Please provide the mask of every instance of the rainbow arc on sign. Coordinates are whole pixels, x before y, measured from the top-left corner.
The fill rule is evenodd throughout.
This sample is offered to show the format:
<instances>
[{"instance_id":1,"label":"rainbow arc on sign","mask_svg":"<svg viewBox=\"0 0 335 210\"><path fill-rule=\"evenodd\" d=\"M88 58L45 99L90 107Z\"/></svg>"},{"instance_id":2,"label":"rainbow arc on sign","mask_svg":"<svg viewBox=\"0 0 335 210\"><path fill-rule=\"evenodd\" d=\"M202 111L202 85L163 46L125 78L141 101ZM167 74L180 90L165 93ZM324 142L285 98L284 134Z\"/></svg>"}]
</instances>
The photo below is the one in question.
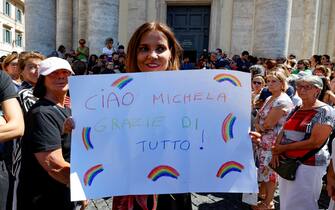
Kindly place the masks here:
<instances>
[{"instance_id":1,"label":"rainbow arc on sign","mask_svg":"<svg viewBox=\"0 0 335 210\"><path fill-rule=\"evenodd\" d=\"M92 149L94 148L91 141L91 127L84 127L82 130L82 140L84 145L86 149L87 150Z\"/></svg>"},{"instance_id":2,"label":"rainbow arc on sign","mask_svg":"<svg viewBox=\"0 0 335 210\"><path fill-rule=\"evenodd\" d=\"M235 76L230 74L224 73L220 74L219 74L214 77L214 80L221 83L222 82L228 82L235 86L240 87L242 86L241 81Z\"/></svg>"},{"instance_id":3,"label":"rainbow arc on sign","mask_svg":"<svg viewBox=\"0 0 335 210\"><path fill-rule=\"evenodd\" d=\"M180 175L178 171L172 167L167 165L159 165L151 170L147 177L153 181L156 181L162 177L170 177L176 179L178 179L179 175Z\"/></svg>"},{"instance_id":4,"label":"rainbow arc on sign","mask_svg":"<svg viewBox=\"0 0 335 210\"><path fill-rule=\"evenodd\" d=\"M226 176L229 173L235 171L235 172L239 172L241 173L244 168L244 166L242 164L235 161L227 161L229 162L225 162L219 169L216 175L218 178L222 178Z\"/></svg>"},{"instance_id":5,"label":"rainbow arc on sign","mask_svg":"<svg viewBox=\"0 0 335 210\"><path fill-rule=\"evenodd\" d=\"M121 90L123 88L134 79L130 77L126 75L127 76L122 76L118 79L113 82L112 85L114 87L116 87L120 89Z\"/></svg>"},{"instance_id":6,"label":"rainbow arc on sign","mask_svg":"<svg viewBox=\"0 0 335 210\"><path fill-rule=\"evenodd\" d=\"M87 170L84 175L84 182L85 186L89 185L90 187L94 179L99 173L103 172L104 169L102 164L97 164L99 165L96 165Z\"/></svg>"},{"instance_id":7,"label":"rainbow arc on sign","mask_svg":"<svg viewBox=\"0 0 335 210\"><path fill-rule=\"evenodd\" d=\"M222 128L221 133L222 131L222 137L223 139L227 144L228 140L235 138L234 137L233 130L234 124L236 120L236 117L231 113L229 113L224 120L222 124Z\"/></svg>"}]
</instances>

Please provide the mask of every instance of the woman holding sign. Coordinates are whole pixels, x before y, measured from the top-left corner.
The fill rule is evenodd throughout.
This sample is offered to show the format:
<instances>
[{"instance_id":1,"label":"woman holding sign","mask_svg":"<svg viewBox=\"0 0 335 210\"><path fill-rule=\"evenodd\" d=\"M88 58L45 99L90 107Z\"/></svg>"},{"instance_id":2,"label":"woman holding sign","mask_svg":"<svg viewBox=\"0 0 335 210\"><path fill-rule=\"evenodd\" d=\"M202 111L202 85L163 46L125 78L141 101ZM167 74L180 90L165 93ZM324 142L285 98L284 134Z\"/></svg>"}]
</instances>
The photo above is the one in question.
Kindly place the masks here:
<instances>
[{"instance_id":1,"label":"woman holding sign","mask_svg":"<svg viewBox=\"0 0 335 210\"><path fill-rule=\"evenodd\" d=\"M155 71L178 70L180 65L179 60L182 50L182 49L170 28L163 24L154 22L144 24L137 29L132 36L129 42L127 52L127 72L150 72ZM192 209L190 194L174 194L170 195L155 195L125 196L113 197L113 210L133 209L172 210L185 210Z\"/></svg>"}]
</instances>

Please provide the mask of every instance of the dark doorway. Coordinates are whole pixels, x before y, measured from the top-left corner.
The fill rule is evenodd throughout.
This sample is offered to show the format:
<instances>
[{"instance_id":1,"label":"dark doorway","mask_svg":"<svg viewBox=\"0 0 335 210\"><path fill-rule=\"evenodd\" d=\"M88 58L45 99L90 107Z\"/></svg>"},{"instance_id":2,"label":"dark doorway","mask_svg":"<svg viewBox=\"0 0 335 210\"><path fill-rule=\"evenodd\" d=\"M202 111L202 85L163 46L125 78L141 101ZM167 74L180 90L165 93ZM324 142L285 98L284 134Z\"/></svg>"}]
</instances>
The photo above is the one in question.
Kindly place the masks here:
<instances>
[{"instance_id":1,"label":"dark doorway","mask_svg":"<svg viewBox=\"0 0 335 210\"><path fill-rule=\"evenodd\" d=\"M210 11L210 6L167 6L167 23L173 30L178 40L182 46L184 50L184 56L188 56L193 64L201 54L203 49L208 49L209 35Z\"/></svg>"}]
</instances>

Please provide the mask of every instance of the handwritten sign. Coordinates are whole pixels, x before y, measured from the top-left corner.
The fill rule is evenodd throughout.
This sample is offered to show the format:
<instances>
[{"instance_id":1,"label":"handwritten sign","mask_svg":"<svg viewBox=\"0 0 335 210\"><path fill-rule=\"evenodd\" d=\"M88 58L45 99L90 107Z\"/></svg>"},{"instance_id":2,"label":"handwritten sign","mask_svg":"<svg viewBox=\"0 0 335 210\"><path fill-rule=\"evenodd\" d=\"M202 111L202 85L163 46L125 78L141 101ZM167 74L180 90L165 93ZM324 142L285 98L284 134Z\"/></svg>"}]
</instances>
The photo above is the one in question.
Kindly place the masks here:
<instances>
[{"instance_id":1,"label":"handwritten sign","mask_svg":"<svg viewBox=\"0 0 335 210\"><path fill-rule=\"evenodd\" d=\"M71 200L79 200L117 195L158 194L192 192L243 192L248 193L257 192L256 170L254 164L251 142L248 133L250 122L250 74L235 71L221 70L195 70L193 71L175 71L88 76L76 76L70 78L70 89L73 117L76 123L76 127L72 132L71 165Z\"/></svg>"}]
</instances>

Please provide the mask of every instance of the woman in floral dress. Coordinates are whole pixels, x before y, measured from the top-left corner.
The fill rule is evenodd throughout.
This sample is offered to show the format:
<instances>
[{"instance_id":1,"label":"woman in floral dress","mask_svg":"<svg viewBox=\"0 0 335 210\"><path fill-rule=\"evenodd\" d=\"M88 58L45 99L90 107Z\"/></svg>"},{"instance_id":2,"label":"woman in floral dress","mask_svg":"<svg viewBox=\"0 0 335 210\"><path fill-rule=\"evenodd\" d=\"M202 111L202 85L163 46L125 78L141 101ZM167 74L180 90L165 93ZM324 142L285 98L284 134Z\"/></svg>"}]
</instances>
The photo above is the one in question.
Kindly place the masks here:
<instances>
[{"instance_id":1,"label":"woman in floral dress","mask_svg":"<svg viewBox=\"0 0 335 210\"><path fill-rule=\"evenodd\" d=\"M259 162L258 175L258 180L261 184L260 189L260 197L264 199L263 201L259 203L256 209L274 209L273 202L272 202L277 182L277 174L267 165L271 162L272 154L271 149L275 142L280 130L285 122L288 114L292 109L293 105L291 100L285 92L287 88L286 77L280 71L272 71L266 78L268 88L272 95L271 97L268 97L263 106L256 117L255 124L256 132L251 135L256 135L261 138L253 138L257 145L256 153Z\"/></svg>"}]
</instances>

